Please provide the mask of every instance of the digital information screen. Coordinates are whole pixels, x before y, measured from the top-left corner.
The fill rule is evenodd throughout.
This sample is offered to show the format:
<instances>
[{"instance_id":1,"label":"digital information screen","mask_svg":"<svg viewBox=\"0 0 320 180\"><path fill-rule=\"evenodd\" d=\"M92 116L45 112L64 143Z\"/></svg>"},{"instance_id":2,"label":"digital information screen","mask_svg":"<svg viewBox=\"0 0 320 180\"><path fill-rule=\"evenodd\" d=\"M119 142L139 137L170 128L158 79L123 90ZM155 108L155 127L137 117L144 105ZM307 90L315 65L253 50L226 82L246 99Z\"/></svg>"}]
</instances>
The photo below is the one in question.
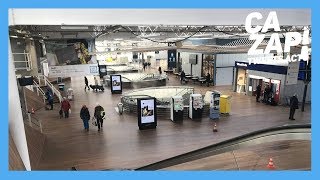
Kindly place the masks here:
<instances>
[{"instance_id":1,"label":"digital information screen","mask_svg":"<svg viewBox=\"0 0 320 180\"><path fill-rule=\"evenodd\" d=\"M111 92L114 93L121 93L122 91L122 86L121 75L112 75L110 76Z\"/></svg>"},{"instance_id":2,"label":"digital information screen","mask_svg":"<svg viewBox=\"0 0 320 180\"><path fill-rule=\"evenodd\" d=\"M152 98L145 98L137 99L137 107L138 123L139 129L145 129L156 128L157 124L156 104L156 98L150 97Z\"/></svg>"}]
</instances>

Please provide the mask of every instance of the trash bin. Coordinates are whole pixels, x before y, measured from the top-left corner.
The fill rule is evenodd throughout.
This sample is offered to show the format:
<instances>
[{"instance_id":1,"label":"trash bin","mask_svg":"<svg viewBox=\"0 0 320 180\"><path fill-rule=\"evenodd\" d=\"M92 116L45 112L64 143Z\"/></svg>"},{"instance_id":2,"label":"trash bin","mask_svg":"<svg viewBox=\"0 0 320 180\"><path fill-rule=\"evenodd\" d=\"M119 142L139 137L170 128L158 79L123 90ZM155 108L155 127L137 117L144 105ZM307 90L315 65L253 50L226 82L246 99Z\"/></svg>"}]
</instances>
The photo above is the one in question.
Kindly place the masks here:
<instances>
[{"instance_id":1,"label":"trash bin","mask_svg":"<svg viewBox=\"0 0 320 180\"><path fill-rule=\"evenodd\" d=\"M119 114L122 114L123 112L123 103L118 103L118 106Z\"/></svg>"},{"instance_id":2,"label":"trash bin","mask_svg":"<svg viewBox=\"0 0 320 180\"><path fill-rule=\"evenodd\" d=\"M58 86L60 91L64 91L65 84L63 83L62 83L58 84Z\"/></svg>"},{"instance_id":3,"label":"trash bin","mask_svg":"<svg viewBox=\"0 0 320 180\"><path fill-rule=\"evenodd\" d=\"M220 113L222 113L229 114L231 110L231 96L229 95L221 95L220 98Z\"/></svg>"},{"instance_id":4,"label":"trash bin","mask_svg":"<svg viewBox=\"0 0 320 180\"><path fill-rule=\"evenodd\" d=\"M69 100L73 100L74 98L73 89L71 88L70 87L67 91L67 97Z\"/></svg>"}]
</instances>

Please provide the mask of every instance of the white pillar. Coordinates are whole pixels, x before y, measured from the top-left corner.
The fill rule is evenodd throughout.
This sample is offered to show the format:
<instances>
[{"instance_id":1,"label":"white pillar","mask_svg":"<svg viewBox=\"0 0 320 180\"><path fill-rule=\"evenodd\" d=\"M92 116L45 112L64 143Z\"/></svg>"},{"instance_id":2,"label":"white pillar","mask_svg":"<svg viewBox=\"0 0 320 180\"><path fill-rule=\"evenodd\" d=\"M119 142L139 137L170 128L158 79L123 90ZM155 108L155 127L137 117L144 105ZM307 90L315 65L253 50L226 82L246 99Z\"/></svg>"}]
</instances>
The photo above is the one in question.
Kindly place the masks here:
<instances>
[{"instance_id":1,"label":"white pillar","mask_svg":"<svg viewBox=\"0 0 320 180\"><path fill-rule=\"evenodd\" d=\"M11 133L16 146L22 160L26 169L26 170L30 171L31 169L30 161L29 156L26 137L25 132L24 124L22 114L21 106L19 96L17 83L16 76L13 63L13 58L11 49L10 40L8 40L9 42L9 63L8 61L9 67L9 80L8 78L9 86L9 129Z\"/></svg>"}]
</instances>

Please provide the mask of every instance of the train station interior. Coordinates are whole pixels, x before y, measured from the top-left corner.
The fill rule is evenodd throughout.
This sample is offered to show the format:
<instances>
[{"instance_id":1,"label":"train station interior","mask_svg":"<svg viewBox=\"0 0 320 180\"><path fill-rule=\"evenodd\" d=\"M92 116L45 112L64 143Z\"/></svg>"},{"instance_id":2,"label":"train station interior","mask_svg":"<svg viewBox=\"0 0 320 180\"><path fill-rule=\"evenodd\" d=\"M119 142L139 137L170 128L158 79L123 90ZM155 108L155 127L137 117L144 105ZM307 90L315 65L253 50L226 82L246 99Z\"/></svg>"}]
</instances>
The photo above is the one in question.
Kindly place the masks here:
<instances>
[{"instance_id":1,"label":"train station interior","mask_svg":"<svg viewBox=\"0 0 320 180\"><path fill-rule=\"evenodd\" d=\"M280 171L284 170L311 171L311 9L42 9L38 9L9 9L9 155L9 170L21 170L25 171L48 170L78 171L93 170L105 171L122 170L142 171L147 170L179 171L192 170L265 170ZM83 112L89 111L89 116Z\"/></svg>"}]
</instances>

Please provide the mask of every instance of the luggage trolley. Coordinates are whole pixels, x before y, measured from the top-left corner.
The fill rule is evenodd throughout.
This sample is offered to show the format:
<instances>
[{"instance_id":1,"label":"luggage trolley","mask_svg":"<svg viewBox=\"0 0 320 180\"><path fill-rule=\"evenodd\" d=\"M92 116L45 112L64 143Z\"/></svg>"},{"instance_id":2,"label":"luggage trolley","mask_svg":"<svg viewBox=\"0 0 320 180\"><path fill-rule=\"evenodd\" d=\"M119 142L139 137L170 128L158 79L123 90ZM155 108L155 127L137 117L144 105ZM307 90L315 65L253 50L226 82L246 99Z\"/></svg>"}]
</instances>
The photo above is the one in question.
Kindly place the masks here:
<instances>
[{"instance_id":1,"label":"luggage trolley","mask_svg":"<svg viewBox=\"0 0 320 180\"><path fill-rule=\"evenodd\" d=\"M68 100L73 100L74 99L74 95L73 90L72 88L68 88L67 92L67 96Z\"/></svg>"}]
</instances>

